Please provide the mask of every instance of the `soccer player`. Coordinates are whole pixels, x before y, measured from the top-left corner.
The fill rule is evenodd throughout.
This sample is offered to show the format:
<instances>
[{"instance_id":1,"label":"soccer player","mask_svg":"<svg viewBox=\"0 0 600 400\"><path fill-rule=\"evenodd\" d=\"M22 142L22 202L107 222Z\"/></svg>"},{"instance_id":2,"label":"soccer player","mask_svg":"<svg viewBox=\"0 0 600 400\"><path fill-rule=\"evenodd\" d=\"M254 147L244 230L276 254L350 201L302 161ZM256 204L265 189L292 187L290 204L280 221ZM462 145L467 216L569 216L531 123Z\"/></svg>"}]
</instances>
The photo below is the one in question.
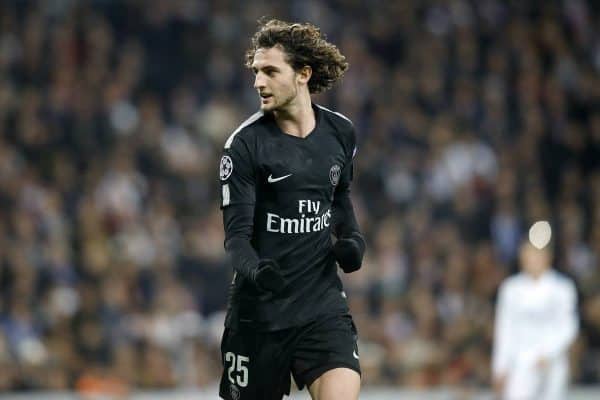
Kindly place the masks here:
<instances>
[{"instance_id":1,"label":"soccer player","mask_svg":"<svg viewBox=\"0 0 600 400\"><path fill-rule=\"evenodd\" d=\"M306 386L314 400L357 400L360 387L360 370L356 331L337 270L337 264L346 274L361 268L365 244L356 221L349 194L356 144L353 124L347 117L311 102L311 94L329 89L349 67L345 58L335 46L326 40L314 25L270 20L261 24L246 55L246 65L255 73L254 86L260 98L260 110L240 125L226 141L220 164L221 202L225 232L225 247L234 269L234 273L221 348L224 369L220 385L220 397L233 400L276 400L290 393L291 373L299 388Z\"/></svg>"},{"instance_id":2,"label":"soccer player","mask_svg":"<svg viewBox=\"0 0 600 400\"><path fill-rule=\"evenodd\" d=\"M550 257L548 248L539 249L528 243L524 243L520 251L521 273L505 280L500 288L497 308L492 366L495 390L503 400L565 400L569 374L568 361L568 351L578 332L578 320L576 308L576 291L572 281L559 273L550 269Z\"/></svg>"}]
</instances>

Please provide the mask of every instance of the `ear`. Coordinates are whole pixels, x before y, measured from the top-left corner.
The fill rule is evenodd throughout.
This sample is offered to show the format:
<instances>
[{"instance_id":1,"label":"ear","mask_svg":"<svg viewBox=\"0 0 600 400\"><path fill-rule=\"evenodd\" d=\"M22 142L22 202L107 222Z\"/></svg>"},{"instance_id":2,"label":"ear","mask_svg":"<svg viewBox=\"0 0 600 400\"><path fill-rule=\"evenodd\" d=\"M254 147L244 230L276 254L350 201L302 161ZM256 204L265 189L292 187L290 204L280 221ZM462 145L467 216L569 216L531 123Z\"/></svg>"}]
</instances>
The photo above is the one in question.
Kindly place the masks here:
<instances>
[{"instance_id":1,"label":"ear","mask_svg":"<svg viewBox=\"0 0 600 400\"><path fill-rule=\"evenodd\" d=\"M312 75L312 69L310 66L306 65L300 69L297 73L297 75L298 83L307 84L310 79Z\"/></svg>"}]
</instances>

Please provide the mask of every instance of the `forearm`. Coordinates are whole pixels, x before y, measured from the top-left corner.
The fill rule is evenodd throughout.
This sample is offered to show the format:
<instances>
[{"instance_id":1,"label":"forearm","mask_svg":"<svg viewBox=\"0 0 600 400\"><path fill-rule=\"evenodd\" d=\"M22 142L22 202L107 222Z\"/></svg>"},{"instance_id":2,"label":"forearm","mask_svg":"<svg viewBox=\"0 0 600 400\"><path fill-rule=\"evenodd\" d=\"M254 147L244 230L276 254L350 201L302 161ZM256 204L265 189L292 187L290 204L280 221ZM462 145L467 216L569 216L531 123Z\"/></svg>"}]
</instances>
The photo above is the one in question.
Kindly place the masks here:
<instances>
[{"instance_id":1,"label":"forearm","mask_svg":"<svg viewBox=\"0 0 600 400\"><path fill-rule=\"evenodd\" d=\"M356 218L348 190L341 190L343 191L336 192L332 206L333 224L333 233L338 238L348 237L357 234L362 237Z\"/></svg>"},{"instance_id":2,"label":"forearm","mask_svg":"<svg viewBox=\"0 0 600 400\"><path fill-rule=\"evenodd\" d=\"M492 354L492 373L494 377L500 377L504 375L508 370L510 366L511 362L511 350L510 345L506 337L506 333L499 333L497 332L495 336L494 346Z\"/></svg>"},{"instance_id":3,"label":"forearm","mask_svg":"<svg viewBox=\"0 0 600 400\"><path fill-rule=\"evenodd\" d=\"M259 258L249 240L243 237L233 237L225 242L225 248L234 270L243 277L248 278L253 270L257 270L259 263Z\"/></svg>"},{"instance_id":4,"label":"forearm","mask_svg":"<svg viewBox=\"0 0 600 400\"><path fill-rule=\"evenodd\" d=\"M337 192L333 205L333 230L335 235L338 239L334 245L333 250L337 263L344 272L349 273L353 272L361 268L366 245L357 223L350 198L347 191Z\"/></svg>"},{"instance_id":5,"label":"forearm","mask_svg":"<svg viewBox=\"0 0 600 400\"><path fill-rule=\"evenodd\" d=\"M504 376L509 369L512 361L514 350L512 345L515 339L516 333L511 330L511 327L514 326L514 321L511 320L511 307L509 303L509 295L506 288L501 288L496 309L496 314L494 332L494 337L492 357L492 370L493 376L498 378Z\"/></svg>"},{"instance_id":6,"label":"forearm","mask_svg":"<svg viewBox=\"0 0 600 400\"><path fill-rule=\"evenodd\" d=\"M578 331L578 323L576 315L569 315L562 319L559 324L556 324L551 337L546 343L542 351L543 352L542 357L549 359L555 358L563 354L566 354L569 348L575 339Z\"/></svg>"},{"instance_id":7,"label":"forearm","mask_svg":"<svg viewBox=\"0 0 600 400\"><path fill-rule=\"evenodd\" d=\"M512 357L511 357L509 345L508 347L505 343L497 343L494 348L492 360L492 375L495 377L501 377L505 375L509 369L511 362Z\"/></svg>"},{"instance_id":8,"label":"forearm","mask_svg":"<svg viewBox=\"0 0 600 400\"><path fill-rule=\"evenodd\" d=\"M275 260L269 259L260 259L256 251L253 247L251 243L254 212L254 207L250 205L238 205L225 208L223 212L225 232L226 236L225 243L225 248L227 253L230 258L234 271L251 282L259 289L276 293L282 290L285 286L285 282L280 270L279 266Z\"/></svg>"},{"instance_id":9,"label":"forearm","mask_svg":"<svg viewBox=\"0 0 600 400\"><path fill-rule=\"evenodd\" d=\"M225 229L225 249L233 267L234 271L244 277L248 277L253 269L254 270L259 266L259 257L255 250L251 244L253 217L253 206L239 205L240 206L228 207L223 210L223 221Z\"/></svg>"},{"instance_id":10,"label":"forearm","mask_svg":"<svg viewBox=\"0 0 600 400\"><path fill-rule=\"evenodd\" d=\"M567 353L568 349L575 339L577 335L579 325L577 311L577 296L575 287L569 284L565 289L563 286L561 291L557 290L557 294L562 300L553 314L554 319L552 324L553 328L550 335L545 342L542 349L542 358L551 359Z\"/></svg>"}]
</instances>

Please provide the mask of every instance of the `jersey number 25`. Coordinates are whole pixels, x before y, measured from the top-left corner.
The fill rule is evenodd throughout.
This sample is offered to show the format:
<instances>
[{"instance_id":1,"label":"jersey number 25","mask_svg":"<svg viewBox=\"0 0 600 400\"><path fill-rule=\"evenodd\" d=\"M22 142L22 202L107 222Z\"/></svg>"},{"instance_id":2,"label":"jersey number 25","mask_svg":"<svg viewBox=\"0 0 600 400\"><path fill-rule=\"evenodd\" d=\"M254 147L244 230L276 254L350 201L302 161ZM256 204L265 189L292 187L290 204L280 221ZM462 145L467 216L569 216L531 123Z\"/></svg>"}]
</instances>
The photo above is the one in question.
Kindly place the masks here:
<instances>
[{"instance_id":1,"label":"jersey number 25","mask_svg":"<svg viewBox=\"0 0 600 400\"><path fill-rule=\"evenodd\" d=\"M225 359L226 363L231 363L228 369L228 378L230 382L234 384L237 383L238 386L242 387L246 387L248 384L248 369L245 364L249 363L249 357L244 356L235 354L231 352L227 352L225 355ZM232 373L237 370L236 379L233 378Z\"/></svg>"}]
</instances>

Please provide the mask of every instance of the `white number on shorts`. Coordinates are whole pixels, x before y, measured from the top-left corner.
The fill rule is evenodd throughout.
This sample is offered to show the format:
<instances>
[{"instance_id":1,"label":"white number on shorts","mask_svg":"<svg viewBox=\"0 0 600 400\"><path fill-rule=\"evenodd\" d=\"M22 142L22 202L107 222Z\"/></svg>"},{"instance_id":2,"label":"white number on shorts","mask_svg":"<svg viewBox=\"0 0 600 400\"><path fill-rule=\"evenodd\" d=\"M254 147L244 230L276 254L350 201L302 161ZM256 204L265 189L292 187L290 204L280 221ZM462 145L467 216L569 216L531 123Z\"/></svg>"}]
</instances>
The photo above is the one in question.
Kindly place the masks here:
<instances>
[{"instance_id":1,"label":"white number on shorts","mask_svg":"<svg viewBox=\"0 0 600 400\"><path fill-rule=\"evenodd\" d=\"M237 383L238 386L242 387L246 387L248 384L248 368L244 363L249 363L249 357L244 356L240 355L237 356L237 364L236 361L236 355L230 351L225 354L225 359L226 363L231 363L228 369L228 378L231 383ZM232 376L232 373L237 369L238 374L235 380Z\"/></svg>"},{"instance_id":2,"label":"white number on shorts","mask_svg":"<svg viewBox=\"0 0 600 400\"><path fill-rule=\"evenodd\" d=\"M227 352L225 355L226 364L227 363L231 362L231 364L229 368L228 369L228 378L231 383L236 383L231 375L232 371L233 372L235 365L235 354L231 353L232 352Z\"/></svg>"}]
</instances>

